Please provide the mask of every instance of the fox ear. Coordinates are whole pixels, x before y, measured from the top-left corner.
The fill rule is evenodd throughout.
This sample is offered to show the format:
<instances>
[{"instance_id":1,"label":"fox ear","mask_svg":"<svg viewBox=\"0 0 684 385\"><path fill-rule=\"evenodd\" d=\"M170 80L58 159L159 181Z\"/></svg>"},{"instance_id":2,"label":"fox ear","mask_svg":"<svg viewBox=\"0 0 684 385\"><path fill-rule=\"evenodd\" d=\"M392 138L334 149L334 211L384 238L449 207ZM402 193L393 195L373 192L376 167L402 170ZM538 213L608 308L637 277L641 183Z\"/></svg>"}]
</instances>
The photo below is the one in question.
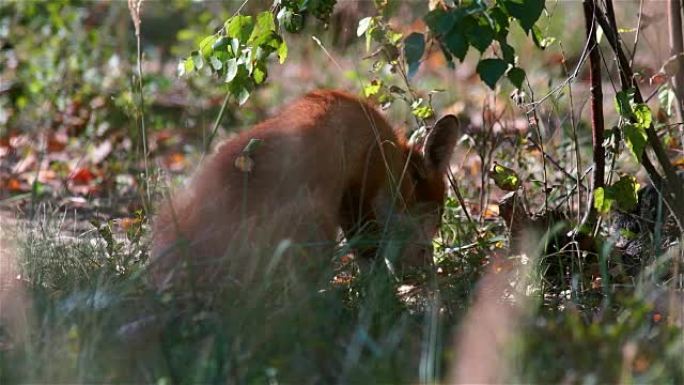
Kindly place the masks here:
<instances>
[{"instance_id":1,"label":"fox ear","mask_svg":"<svg viewBox=\"0 0 684 385\"><path fill-rule=\"evenodd\" d=\"M434 126L427 135L422 152L425 160L426 166L430 169L435 170L440 173L445 173L449 165L450 159L458 139L460 133L458 119L453 115L446 115L437 121Z\"/></svg>"}]
</instances>

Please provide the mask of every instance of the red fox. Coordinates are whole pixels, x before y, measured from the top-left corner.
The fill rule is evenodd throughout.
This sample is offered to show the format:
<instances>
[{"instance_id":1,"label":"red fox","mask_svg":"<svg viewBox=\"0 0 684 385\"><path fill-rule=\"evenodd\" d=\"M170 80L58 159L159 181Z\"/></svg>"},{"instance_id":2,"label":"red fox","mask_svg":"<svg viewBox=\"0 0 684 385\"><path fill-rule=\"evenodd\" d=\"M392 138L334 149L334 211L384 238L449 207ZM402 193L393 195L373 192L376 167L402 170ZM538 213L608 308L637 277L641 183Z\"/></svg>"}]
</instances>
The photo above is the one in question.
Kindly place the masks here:
<instances>
[{"instance_id":1,"label":"red fox","mask_svg":"<svg viewBox=\"0 0 684 385\"><path fill-rule=\"evenodd\" d=\"M285 249L295 248L310 253L317 247L334 249L340 228L347 240L372 235L395 239L384 246L400 251L402 265L412 266L429 262L432 255L431 242L439 225L446 190L444 178L458 135L458 121L452 114L441 118L428 133L423 146L409 144L404 135L396 132L375 108L360 99L339 91L322 90L310 93L284 108L279 114L224 142L200 166L186 187L161 204L153 225L152 276L157 285L166 285L185 266L205 279L222 274L226 265L250 265L249 261L233 257L252 252L256 248L278 255ZM377 241L374 247L360 248L359 254L370 255L377 252Z\"/></svg>"}]
</instances>

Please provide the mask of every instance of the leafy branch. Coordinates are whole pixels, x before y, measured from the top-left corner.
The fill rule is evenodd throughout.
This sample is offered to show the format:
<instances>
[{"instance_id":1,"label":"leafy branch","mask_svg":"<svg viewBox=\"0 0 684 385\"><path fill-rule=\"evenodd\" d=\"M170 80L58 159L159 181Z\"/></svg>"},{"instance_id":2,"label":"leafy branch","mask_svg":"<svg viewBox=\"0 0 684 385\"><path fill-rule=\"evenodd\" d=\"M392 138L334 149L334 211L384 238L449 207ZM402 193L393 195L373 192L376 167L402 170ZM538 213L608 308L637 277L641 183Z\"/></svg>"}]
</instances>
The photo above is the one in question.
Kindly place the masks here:
<instances>
[{"instance_id":1,"label":"leafy branch","mask_svg":"<svg viewBox=\"0 0 684 385\"><path fill-rule=\"evenodd\" d=\"M615 21L615 17L611 1L607 1L605 12L598 7L594 8L596 20L605 33L606 39L617 57L622 92L618 94L618 111L630 124L625 126L625 141L647 172L653 183L661 192L666 204L676 219L679 227L684 231L684 206L680 203L684 201L684 191L682 184L673 166L670 162L655 129L650 110L644 103L643 97L635 81L633 72L622 45ZM659 165L662 169L664 176L662 176L650 159L648 152L642 150L648 147L651 148Z\"/></svg>"},{"instance_id":2,"label":"leafy branch","mask_svg":"<svg viewBox=\"0 0 684 385\"><path fill-rule=\"evenodd\" d=\"M491 7L480 1L466 2L453 7L438 7L428 13L424 18L433 38L437 41L448 64L453 67L454 57L463 62L471 46L481 54L477 67L477 72L484 83L494 90L499 79L505 75L516 88L521 88L526 75L524 70L518 67L514 49L507 41L511 26L511 22L515 21L539 48L544 48L553 42L552 38L544 38L540 29L535 25L544 10L546 0L497 0ZM493 57L482 57L489 51L495 52Z\"/></svg>"},{"instance_id":3,"label":"leafy branch","mask_svg":"<svg viewBox=\"0 0 684 385\"><path fill-rule=\"evenodd\" d=\"M241 105L245 102L256 87L264 82L268 76L267 61L275 53L282 64L287 56L287 45L277 30L275 17L271 11L260 12L256 17L240 15L236 15L230 18L224 23L224 27L216 33L206 37L201 41L197 50L180 62L178 68L180 76L187 75L207 67L211 73L224 80L228 87L229 92Z\"/></svg>"}]
</instances>

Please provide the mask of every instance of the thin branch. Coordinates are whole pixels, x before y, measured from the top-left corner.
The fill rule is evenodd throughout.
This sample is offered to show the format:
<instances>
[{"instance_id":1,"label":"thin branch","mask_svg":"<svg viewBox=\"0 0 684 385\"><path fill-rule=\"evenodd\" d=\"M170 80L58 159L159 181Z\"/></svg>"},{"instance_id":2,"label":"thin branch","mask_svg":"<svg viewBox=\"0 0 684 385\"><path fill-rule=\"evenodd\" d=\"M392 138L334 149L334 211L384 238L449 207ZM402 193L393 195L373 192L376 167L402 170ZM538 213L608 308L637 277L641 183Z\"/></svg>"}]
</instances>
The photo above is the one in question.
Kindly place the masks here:
<instances>
[{"instance_id":1,"label":"thin branch","mask_svg":"<svg viewBox=\"0 0 684 385\"><path fill-rule=\"evenodd\" d=\"M594 166L592 180L592 192L604 187L605 171L605 151L603 147L604 130L603 99L601 69L601 60L596 39L595 4L594 0L584 0L583 3L590 64L590 81L591 85L590 92L591 98L590 102L591 108L592 136L593 160ZM597 211L594 205L593 193L590 199L589 209L583 221L583 224L592 228L596 225L597 217Z\"/></svg>"}]
</instances>

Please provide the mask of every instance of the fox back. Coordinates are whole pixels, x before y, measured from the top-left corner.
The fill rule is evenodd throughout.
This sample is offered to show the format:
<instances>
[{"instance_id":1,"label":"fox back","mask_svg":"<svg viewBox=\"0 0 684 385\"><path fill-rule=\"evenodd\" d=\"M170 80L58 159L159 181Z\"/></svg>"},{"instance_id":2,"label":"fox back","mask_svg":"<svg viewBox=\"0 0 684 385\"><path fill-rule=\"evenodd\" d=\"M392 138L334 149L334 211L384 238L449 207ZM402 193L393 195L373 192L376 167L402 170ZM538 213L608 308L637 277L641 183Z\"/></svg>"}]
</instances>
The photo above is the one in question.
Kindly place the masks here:
<instances>
[{"instance_id":1,"label":"fox back","mask_svg":"<svg viewBox=\"0 0 684 385\"><path fill-rule=\"evenodd\" d=\"M455 117L447 116L439 120L430 131L422 146L414 146L392 128L377 110L365 102L339 91L316 91L305 96L286 107L277 115L222 143L213 155L204 161L186 186L160 205L153 229L152 272L158 286L169 282L182 266L190 266L205 279L215 280L227 265L249 265L249 261L235 257L257 249L271 253L284 248L297 249L306 254L327 253L335 247L340 228L346 239L392 237L400 240L401 262L413 265L429 262L431 255L431 240L439 225L445 192L444 174L457 138L458 124ZM376 254L378 241L368 246L359 246L358 255Z\"/></svg>"}]
</instances>

